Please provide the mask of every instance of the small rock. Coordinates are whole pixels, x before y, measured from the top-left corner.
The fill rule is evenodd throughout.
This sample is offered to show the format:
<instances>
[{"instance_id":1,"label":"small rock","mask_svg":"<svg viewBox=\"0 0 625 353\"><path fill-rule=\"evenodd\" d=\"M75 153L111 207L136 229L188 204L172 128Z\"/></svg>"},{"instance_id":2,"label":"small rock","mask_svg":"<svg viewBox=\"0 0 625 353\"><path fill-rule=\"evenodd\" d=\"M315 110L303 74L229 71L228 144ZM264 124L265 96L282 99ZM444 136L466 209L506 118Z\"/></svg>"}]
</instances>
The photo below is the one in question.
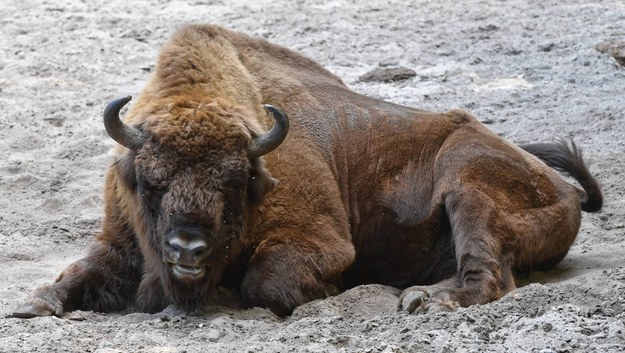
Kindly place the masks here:
<instances>
[{"instance_id":1,"label":"small rock","mask_svg":"<svg viewBox=\"0 0 625 353\"><path fill-rule=\"evenodd\" d=\"M491 32L499 30L500 27L496 25L492 24L489 24L485 26L479 26L478 29L479 31L486 32Z\"/></svg>"},{"instance_id":2,"label":"small rock","mask_svg":"<svg viewBox=\"0 0 625 353\"><path fill-rule=\"evenodd\" d=\"M138 41L142 42L146 42L148 37L150 37L152 33L149 29L143 28L139 30L134 29L122 34L121 37L124 38L133 38Z\"/></svg>"},{"instance_id":3,"label":"small rock","mask_svg":"<svg viewBox=\"0 0 625 353\"><path fill-rule=\"evenodd\" d=\"M63 317L65 318L74 321L82 321L86 320L84 316L82 315L80 311L73 311L68 313Z\"/></svg>"},{"instance_id":4,"label":"small rock","mask_svg":"<svg viewBox=\"0 0 625 353\"><path fill-rule=\"evenodd\" d=\"M215 329L210 329L207 333L207 337L210 342L217 342L221 335L219 331Z\"/></svg>"},{"instance_id":5,"label":"small rock","mask_svg":"<svg viewBox=\"0 0 625 353\"><path fill-rule=\"evenodd\" d=\"M515 48L510 48L505 51L506 56L507 55L514 56L521 54L523 51L521 49Z\"/></svg>"},{"instance_id":6,"label":"small rock","mask_svg":"<svg viewBox=\"0 0 625 353\"><path fill-rule=\"evenodd\" d=\"M555 46L555 44L551 42L547 43L544 44L540 45L539 44L539 49L542 51L546 52L550 52Z\"/></svg>"},{"instance_id":7,"label":"small rock","mask_svg":"<svg viewBox=\"0 0 625 353\"><path fill-rule=\"evenodd\" d=\"M595 46L595 49L601 53L609 55L613 57L620 66L625 66L625 41L620 41L611 40L605 41L600 43Z\"/></svg>"},{"instance_id":8,"label":"small rock","mask_svg":"<svg viewBox=\"0 0 625 353\"><path fill-rule=\"evenodd\" d=\"M61 117L48 117L43 119L48 122L52 125L56 127L61 127L63 124L65 119Z\"/></svg>"},{"instance_id":9,"label":"small rock","mask_svg":"<svg viewBox=\"0 0 625 353\"><path fill-rule=\"evenodd\" d=\"M377 68L371 71L370 71L359 77L359 81L364 82L386 82L404 80L416 76L416 71L407 68L399 66L400 67L382 68Z\"/></svg>"}]
</instances>

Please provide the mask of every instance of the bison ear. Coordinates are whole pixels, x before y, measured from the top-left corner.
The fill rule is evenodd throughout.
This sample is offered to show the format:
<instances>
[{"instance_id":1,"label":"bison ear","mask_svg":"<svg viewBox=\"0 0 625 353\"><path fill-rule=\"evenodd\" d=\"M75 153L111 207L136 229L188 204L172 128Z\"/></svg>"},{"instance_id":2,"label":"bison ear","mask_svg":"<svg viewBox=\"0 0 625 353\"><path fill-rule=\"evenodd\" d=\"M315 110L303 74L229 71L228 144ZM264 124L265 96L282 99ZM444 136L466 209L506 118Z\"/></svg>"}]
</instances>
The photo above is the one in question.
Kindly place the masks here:
<instances>
[{"instance_id":1,"label":"bison ear","mask_svg":"<svg viewBox=\"0 0 625 353\"><path fill-rule=\"evenodd\" d=\"M127 188L134 192L137 187L137 180L134 162L136 155L136 151L131 150L124 155L116 157L116 159L113 164L117 171L118 177Z\"/></svg>"},{"instance_id":2,"label":"bison ear","mask_svg":"<svg viewBox=\"0 0 625 353\"><path fill-rule=\"evenodd\" d=\"M278 182L278 180L272 177L264 167L262 161L256 157L253 162L253 165L250 171L247 194L249 201L252 206L257 206L262 202L266 194L271 191Z\"/></svg>"}]
</instances>

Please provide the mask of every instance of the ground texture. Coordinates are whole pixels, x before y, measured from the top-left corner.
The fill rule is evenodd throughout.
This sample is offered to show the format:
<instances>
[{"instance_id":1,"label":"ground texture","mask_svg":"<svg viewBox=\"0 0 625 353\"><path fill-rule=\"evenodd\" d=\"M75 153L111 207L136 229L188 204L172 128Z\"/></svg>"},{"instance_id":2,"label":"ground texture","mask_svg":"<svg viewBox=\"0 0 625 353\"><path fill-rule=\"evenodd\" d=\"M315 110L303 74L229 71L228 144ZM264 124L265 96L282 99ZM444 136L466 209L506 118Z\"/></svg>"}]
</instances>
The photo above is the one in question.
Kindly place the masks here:
<instances>
[{"instance_id":1,"label":"ground texture","mask_svg":"<svg viewBox=\"0 0 625 353\"><path fill-rule=\"evenodd\" d=\"M625 121L625 72L617 44L625 39L625 3L621 0L427 0L245 1L133 1L28 0L0 2L0 279L0 352L514 352L621 352L625 350ZM533 274L521 287L494 303L461 309L456 312L416 316L396 312L397 289L374 285L358 287L337 296L303 305L290 318L278 319L265 309L237 310L211 306L202 316L181 316L166 312L157 314L72 312L64 317L18 319L8 316L32 288L51 281L66 265L84 255L85 249L100 226L103 178L113 140L107 137L100 118L104 105L114 97L140 92L153 67L158 48L177 27L190 22L219 24L279 43L317 60L361 93L428 110L445 111L454 108L467 109L500 135L518 144L572 138L582 147L605 191L605 208L597 214L585 214L577 242L555 271ZM401 67L403 81L358 80L374 69Z\"/></svg>"}]
</instances>

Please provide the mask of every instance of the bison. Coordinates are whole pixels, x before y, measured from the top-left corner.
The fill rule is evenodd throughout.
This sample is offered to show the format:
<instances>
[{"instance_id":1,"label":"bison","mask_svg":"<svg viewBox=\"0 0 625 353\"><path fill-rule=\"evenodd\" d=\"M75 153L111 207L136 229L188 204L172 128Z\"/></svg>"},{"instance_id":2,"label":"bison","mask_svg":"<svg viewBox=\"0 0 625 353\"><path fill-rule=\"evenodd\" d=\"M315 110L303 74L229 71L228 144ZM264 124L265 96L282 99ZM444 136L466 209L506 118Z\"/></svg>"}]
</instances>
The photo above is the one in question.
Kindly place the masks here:
<instances>
[{"instance_id":1,"label":"bison","mask_svg":"<svg viewBox=\"0 0 625 353\"><path fill-rule=\"evenodd\" d=\"M561 142L515 146L487 129L470 114L460 110L438 113L419 110L364 96L349 90L341 80L308 58L280 46L212 25L188 25L179 30L163 47L152 77L122 122L118 115L130 96L111 102L104 111L105 130L117 143L104 185L105 209L101 230L85 257L66 268L52 284L35 289L13 315L20 317L58 315L77 308L105 312L127 309L156 313L171 304L189 312L206 305L215 287L238 288L243 305L267 307L279 315L288 315L298 305L360 284L377 283L406 288L399 299L399 309L414 312L445 310L494 301L515 288L515 279L529 271L549 269L563 259L577 234L583 212L600 211L603 199L599 185L588 170L576 145ZM563 180L556 170L574 177L581 189Z\"/></svg>"}]
</instances>

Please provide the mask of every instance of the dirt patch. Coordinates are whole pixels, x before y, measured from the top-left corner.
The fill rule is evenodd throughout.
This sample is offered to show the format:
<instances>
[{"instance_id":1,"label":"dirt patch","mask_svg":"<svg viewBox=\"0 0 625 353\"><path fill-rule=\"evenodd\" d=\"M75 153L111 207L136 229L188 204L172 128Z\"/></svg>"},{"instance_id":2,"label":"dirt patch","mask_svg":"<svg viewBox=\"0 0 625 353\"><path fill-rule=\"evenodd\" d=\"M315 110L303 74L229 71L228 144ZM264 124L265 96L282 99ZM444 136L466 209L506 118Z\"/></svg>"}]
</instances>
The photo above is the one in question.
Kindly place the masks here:
<instances>
[{"instance_id":1,"label":"dirt patch","mask_svg":"<svg viewBox=\"0 0 625 353\"><path fill-rule=\"evenodd\" d=\"M0 205L0 258L2 262L0 296L0 352L412 352L421 351L444 352L622 352L625 348L625 185L622 181L625 163L625 71L609 53L603 54L595 49L601 43L622 43L625 6L621 0L523 1L343 1L164 1L43 1L3 2L0 13ZM548 273L533 273L521 287L495 303L474 306L454 312L414 316L396 312L397 289L375 285L358 287L337 296L303 305L289 318L279 319L264 309L241 310L218 305L192 317L166 311L160 314L75 312L63 318L50 317L25 320L6 317L32 288L52 280L65 266L84 255L85 248L101 225L103 176L113 141L105 135L100 116L105 104L114 97L139 93L152 70L159 47L176 28L187 22L211 22L271 40L314 58L359 92L409 106L438 111L460 108L470 111L500 135L516 143L547 141L557 138L574 139L592 162L591 169L604 186L606 204L599 214L585 214L576 244L557 269ZM401 67L415 71L415 76L392 82L361 82L357 78L377 67Z\"/></svg>"}]
</instances>

